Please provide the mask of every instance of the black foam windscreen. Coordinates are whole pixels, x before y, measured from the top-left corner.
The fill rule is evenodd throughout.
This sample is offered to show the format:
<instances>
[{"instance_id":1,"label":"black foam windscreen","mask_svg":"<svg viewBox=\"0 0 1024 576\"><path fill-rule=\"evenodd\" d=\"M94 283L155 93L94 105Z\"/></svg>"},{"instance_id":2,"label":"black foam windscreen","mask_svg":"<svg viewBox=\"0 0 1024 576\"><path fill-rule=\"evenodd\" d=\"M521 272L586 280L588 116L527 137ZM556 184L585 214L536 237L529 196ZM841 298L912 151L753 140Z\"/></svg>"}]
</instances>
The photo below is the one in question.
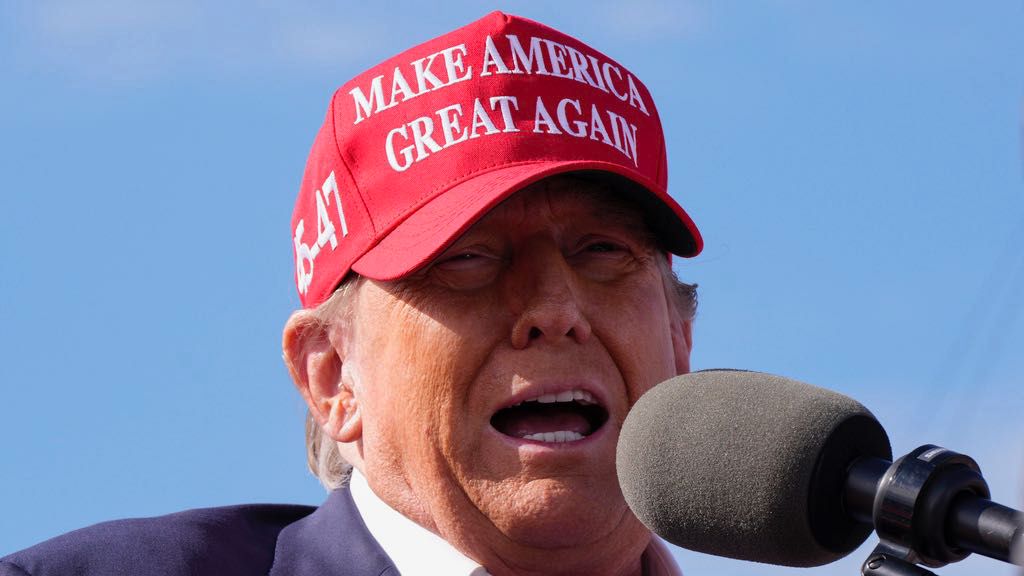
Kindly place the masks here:
<instances>
[{"instance_id":1,"label":"black foam windscreen","mask_svg":"<svg viewBox=\"0 0 1024 576\"><path fill-rule=\"evenodd\" d=\"M720 556L790 566L819 566L843 557L858 546L871 533L871 526L852 519L843 509L842 496L847 466L858 457L866 456L891 460L891 450L885 431L870 412L855 400L825 389L768 374L733 370L709 370L677 377L650 389L633 407L621 430L617 453L617 473L626 501L639 519L655 533L680 547Z\"/></svg>"}]
</instances>

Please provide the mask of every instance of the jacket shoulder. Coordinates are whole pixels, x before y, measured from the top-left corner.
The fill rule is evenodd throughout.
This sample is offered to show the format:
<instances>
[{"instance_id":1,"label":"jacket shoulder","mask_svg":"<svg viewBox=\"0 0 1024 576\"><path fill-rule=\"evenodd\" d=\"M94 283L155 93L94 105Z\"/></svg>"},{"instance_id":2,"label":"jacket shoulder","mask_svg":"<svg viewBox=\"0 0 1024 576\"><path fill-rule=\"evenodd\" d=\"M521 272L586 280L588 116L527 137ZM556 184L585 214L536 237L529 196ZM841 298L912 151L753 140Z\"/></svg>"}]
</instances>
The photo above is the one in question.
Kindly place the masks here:
<instances>
[{"instance_id":1,"label":"jacket shoulder","mask_svg":"<svg viewBox=\"0 0 1024 576\"><path fill-rule=\"evenodd\" d=\"M0 559L0 576L43 576L134 575L199 575L210 574L233 576L267 573L274 560L274 551L278 535L286 526L309 515L316 509L309 506L264 504L195 509L157 517L116 520L73 531Z\"/></svg>"}]
</instances>

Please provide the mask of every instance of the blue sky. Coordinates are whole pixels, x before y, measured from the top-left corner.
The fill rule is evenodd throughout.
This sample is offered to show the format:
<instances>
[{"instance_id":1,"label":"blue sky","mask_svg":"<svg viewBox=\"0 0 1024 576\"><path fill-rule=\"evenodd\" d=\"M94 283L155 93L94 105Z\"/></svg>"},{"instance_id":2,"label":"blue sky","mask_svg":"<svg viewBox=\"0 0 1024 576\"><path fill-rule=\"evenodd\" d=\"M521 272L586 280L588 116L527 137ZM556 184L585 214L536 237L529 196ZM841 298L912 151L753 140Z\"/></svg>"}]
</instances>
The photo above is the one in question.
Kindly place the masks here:
<instances>
[{"instance_id":1,"label":"blue sky","mask_svg":"<svg viewBox=\"0 0 1024 576\"><path fill-rule=\"evenodd\" d=\"M773 372L835 389L863 401L886 425L898 454L929 442L974 455L1000 502L1024 508L1024 188L1021 139L1024 108L1024 3L1016 2L825 3L797 0L737 2L454 2L444 9L403 1L381 13L381 3L18 0L0 6L0 171L0 383L4 416L0 421L0 555L68 530L113 517L159 514L190 507L257 501L320 502L324 492L304 469L301 404L280 361L280 329L296 301L288 221L307 153L334 87L385 57L499 8L548 23L592 44L627 66L647 84L660 108L668 138L671 190L702 228L707 248L699 258L675 263L681 276L702 286L693 367L738 367ZM687 574L784 574L790 571L679 551ZM940 574L1013 574L999 563L972 557ZM867 548L809 574L854 574Z\"/></svg>"}]
</instances>

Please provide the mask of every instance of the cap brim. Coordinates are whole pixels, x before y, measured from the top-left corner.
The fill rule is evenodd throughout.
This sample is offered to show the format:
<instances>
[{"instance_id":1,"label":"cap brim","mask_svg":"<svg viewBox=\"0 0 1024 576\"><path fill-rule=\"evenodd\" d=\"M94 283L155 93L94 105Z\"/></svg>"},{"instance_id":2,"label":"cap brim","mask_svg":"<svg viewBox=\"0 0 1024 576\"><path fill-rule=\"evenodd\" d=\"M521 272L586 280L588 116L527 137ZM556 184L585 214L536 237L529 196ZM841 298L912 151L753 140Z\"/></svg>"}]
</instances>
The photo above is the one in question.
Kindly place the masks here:
<instances>
[{"instance_id":1,"label":"cap brim","mask_svg":"<svg viewBox=\"0 0 1024 576\"><path fill-rule=\"evenodd\" d=\"M667 192L616 164L594 161L568 161L564 162L530 162L504 166L498 169L475 175L440 193L400 222L375 246L353 263L352 269L360 275L378 280L394 280L405 276L431 261L482 216L498 204L526 186L549 176L577 171L597 171L614 173L638 185L639 194L635 198L643 209L663 248L674 254L686 257L698 255L703 245L701 235L689 216Z\"/></svg>"}]
</instances>

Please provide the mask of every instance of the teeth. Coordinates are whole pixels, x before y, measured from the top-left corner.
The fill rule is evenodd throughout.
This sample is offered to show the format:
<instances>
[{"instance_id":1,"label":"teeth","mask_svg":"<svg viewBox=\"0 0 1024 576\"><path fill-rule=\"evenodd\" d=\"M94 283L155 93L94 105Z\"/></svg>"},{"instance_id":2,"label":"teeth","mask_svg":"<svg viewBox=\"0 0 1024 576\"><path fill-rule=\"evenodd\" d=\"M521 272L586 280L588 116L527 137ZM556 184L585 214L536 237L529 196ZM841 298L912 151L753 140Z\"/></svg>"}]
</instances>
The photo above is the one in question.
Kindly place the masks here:
<instances>
[{"instance_id":1,"label":"teeth","mask_svg":"<svg viewBox=\"0 0 1024 576\"><path fill-rule=\"evenodd\" d=\"M584 438L584 436L574 431L557 431L553 432L546 432L530 434L523 436L524 439L547 442L554 443L561 443L575 441Z\"/></svg>"},{"instance_id":2,"label":"teeth","mask_svg":"<svg viewBox=\"0 0 1024 576\"><path fill-rule=\"evenodd\" d=\"M517 405L527 402L549 403L562 402L567 402L576 401L582 404L596 404L596 399L589 392L581 390L573 390L557 393L559 394L544 394L532 399L525 400Z\"/></svg>"},{"instance_id":3,"label":"teeth","mask_svg":"<svg viewBox=\"0 0 1024 576\"><path fill-rule=\"evenodd\" d=\"M584 404L596 404L596 399L588 392L580 390L575 390L571 393L574 395L572 399Z\"/></svg>"}]
</instances>

